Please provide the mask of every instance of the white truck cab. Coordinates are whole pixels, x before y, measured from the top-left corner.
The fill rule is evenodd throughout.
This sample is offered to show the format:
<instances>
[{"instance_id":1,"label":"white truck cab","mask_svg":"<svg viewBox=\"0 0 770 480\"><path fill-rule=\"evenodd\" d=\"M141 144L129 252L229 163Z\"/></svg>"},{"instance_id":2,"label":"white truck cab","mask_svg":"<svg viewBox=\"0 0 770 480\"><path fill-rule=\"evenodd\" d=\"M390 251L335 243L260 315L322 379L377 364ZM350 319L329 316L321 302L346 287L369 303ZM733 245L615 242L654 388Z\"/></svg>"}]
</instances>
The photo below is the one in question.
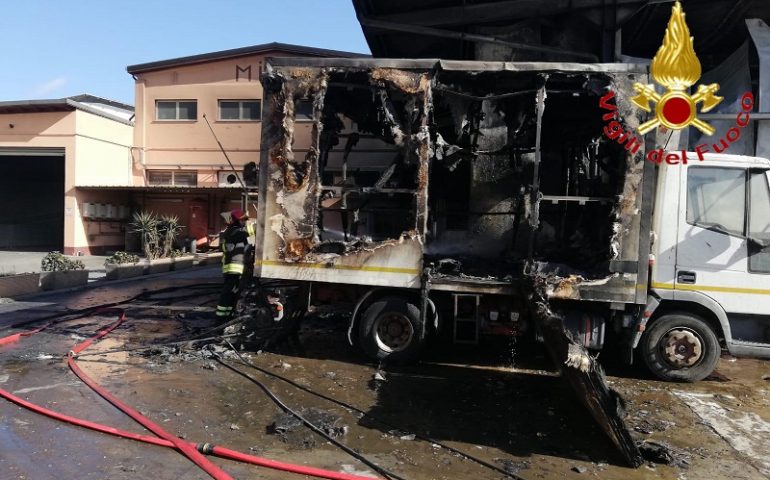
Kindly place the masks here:
<instances>
[{"instance_id":1,"label":"white truck cab","mask_svg":"<svg viewBox=\"0 0 770 480\"><path fill-rule=\"evenodd\" d=\"M650 282L650 299L646 313L651 319L643 328L640 345L646 364L659 377L670 380L697 381L711 374L718 360L722 344L731 354L770 357L770 223L770 161L764 158L707 153L701 162L694 153L688 163L660 166L654 203L652 259Z\"/></svg>"}]
</instances>

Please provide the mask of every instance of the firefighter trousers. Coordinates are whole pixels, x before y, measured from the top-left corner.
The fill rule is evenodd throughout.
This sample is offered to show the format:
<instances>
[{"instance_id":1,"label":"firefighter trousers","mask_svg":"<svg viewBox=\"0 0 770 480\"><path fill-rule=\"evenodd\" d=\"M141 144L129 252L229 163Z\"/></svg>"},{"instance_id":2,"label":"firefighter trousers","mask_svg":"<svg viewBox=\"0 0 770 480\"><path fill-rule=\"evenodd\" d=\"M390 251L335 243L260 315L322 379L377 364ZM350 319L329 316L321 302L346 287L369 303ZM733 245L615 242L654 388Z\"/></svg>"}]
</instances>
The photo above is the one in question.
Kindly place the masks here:
<instances>
[{"instance_id":1,"label":"firefighter trousers","mask_svg":"<svg viewBox=\"0 0 770 480\"><path fill-rule=\"evenodd\" d=\"M224 281L222 290L221 290L219 302L216 308L216 317L223 322L228 320L233 316L234 308L240 293L240 274L228 274L224 274Z\"/></svg>"}]
</instances>

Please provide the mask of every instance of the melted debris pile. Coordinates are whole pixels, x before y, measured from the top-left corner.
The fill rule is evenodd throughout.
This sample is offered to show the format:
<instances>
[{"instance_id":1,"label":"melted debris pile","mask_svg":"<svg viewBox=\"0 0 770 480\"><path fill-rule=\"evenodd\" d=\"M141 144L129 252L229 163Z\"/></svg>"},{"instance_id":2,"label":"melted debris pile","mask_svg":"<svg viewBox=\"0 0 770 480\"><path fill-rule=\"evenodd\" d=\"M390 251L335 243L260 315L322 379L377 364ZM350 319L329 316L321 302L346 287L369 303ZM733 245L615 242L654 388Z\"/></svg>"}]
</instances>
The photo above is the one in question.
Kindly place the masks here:
<instances>
[{"instance_id":1,"label":"melted debris pile","mask_svg":"<svg viewBox=\"0 0 770 480\"><path fill-rule=\"evenodd\" d=\"M285 412L276 415L273 422L267 429L268 433L278 435L286 443L296 448L312 449L316 446L320 437L304 425L302 421L290 413ZM313 408L299 410L299 414L310 423L314 425L333 438L343 436L347 434L349 426L341 424L340 418L325 411Z\"/></svg>"}]
</instances>

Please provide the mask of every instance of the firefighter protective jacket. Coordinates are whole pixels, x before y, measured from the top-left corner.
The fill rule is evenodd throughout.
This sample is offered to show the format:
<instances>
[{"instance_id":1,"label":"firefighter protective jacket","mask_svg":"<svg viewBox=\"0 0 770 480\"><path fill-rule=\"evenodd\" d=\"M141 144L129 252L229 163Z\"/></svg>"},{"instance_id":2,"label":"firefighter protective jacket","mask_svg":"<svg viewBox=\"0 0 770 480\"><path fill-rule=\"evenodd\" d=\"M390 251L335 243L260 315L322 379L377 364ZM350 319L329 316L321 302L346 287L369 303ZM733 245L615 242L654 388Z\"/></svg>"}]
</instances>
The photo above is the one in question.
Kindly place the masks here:
<instances>
[{"instance_id":1,"label":"firefighter protective jacket","mask_svg":"<svg viewBox=\"0 0 770 480\"><path fill-rule=\"evenodd\" d=\"M249 239L249 235L253 229L248 226L236 225L230 224L220 236L220 242L221 248L224 253L222 261L223 265L222 270L224 274L242 274L244 270L244 260L246 252L250 248Z\"/></svg>"}]
</instances>

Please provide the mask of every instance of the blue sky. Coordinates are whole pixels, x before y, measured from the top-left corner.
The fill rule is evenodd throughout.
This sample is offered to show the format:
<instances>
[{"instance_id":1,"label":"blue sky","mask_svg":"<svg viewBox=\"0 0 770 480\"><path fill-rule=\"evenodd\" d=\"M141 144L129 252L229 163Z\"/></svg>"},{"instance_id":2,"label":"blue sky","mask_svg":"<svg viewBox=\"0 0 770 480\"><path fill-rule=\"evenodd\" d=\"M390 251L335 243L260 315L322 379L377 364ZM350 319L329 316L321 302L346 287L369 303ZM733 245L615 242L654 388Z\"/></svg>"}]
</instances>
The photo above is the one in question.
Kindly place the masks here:
<instances>
[{"instance_id":1,"label":"blue sky","mask_svg":"<svg viewBox=\"0 0 770 480\"><path fill-rule=\"evenodd\" d=\"M72 0L27 0L3 2L0 24L0 39L3 45L2 66L0 70L0 100L18 100L62 97L86 93L133 104L133 80L124 68L128 65L266 43L273 41L363 53L370 53L349 0Z\"/></svg>"}]
</instances>

